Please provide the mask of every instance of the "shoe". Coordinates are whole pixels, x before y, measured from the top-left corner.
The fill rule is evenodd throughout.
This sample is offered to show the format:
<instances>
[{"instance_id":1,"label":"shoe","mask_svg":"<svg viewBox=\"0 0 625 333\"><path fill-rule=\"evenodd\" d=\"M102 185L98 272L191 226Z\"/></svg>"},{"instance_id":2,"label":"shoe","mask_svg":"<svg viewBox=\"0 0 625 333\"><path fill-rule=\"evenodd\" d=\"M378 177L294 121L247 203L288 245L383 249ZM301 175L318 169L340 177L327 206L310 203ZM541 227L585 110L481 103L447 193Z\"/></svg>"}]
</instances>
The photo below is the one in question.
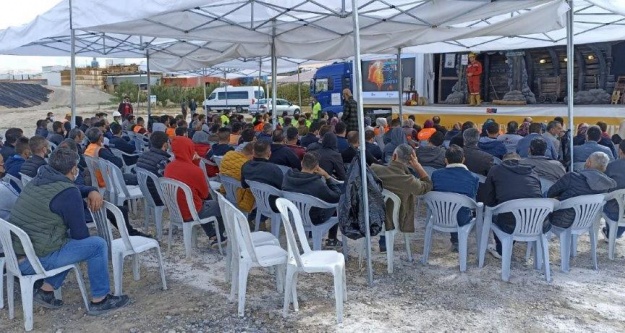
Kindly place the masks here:
<instances>
[{"instance_id":1,"label":"shoe","mask_svg":"<svg viewBox=\"0 0 625 333\"><path fill-rule=\"evenodd\" d=\"M103 314L123 307L128 304L130 299L127 295L118 296L114 296L109 293L103 300L97 303L91 302L89 307L88 314L95 316Z\"/></svg>"},{"instance_id":2,"label":"shoe","mask_svg":"<svg viewBox=\"0 0 625 333\"><path fill-rule=\"evenodd\" d=\"M497 252L495 244L488 244L487 249L490 254L497 259L501 259L501 255Z\"/></svg>"},{"instance_id":3,"label":"shoe","mask_svg":"<svg viewBox=\"0 0 625 333\"><path fill-rule=\"evenodd\" d=\"M337 248L342 247L342 242L336 239L326 239L326 242L325 247L333 248Z\"/></svg>"},{"instance_id":4,"label":"shoe","mask_svg":"<svg viewBox=\"0 0 625 333\"><path fill-rule=\"evenodd\" d=\"M609 243L609 238L608 231L606 227L603 227L601 230L602 233L604 237L604 242Z\"/></svg>"},{"instance_id":5,"label":"shoe","mask_svg":"<svg viewBox=\"0 0 625 333\"><path fill-rule=\"evenodd\" d=\"M380 243L379 246L380 253L386 253L387 249L386 248L386 244L384 243Z\"/></svg>"},{"instance_id":6,"label":"shoe","mask_svg":"<svg viewBox=\"0 0 625 333\"><path fill-rule=\"evenodd\" d=\"M129 236L137 236L149 238L153 238L153 236L146 234L135 229L132 229L128 231Z\"/></svg>"},{"instance_id":7,"label":"shoe","mask_svg":"<svg viewBox=\"0 0 625 333\"><path fill-rule=\"evenodd\" d=\"M55 298L54 292L50 291L51 292L44 291L40 289L37 289L34 294L33 301L37 304L49 309L58 309L63 305L63 301Z\"/></svg>"},{"instance_id":8,"label":"shoe","mask_svg":"<svg viewBox=\"0 0 625 333\"><path fill-rule=\"evenodd\" d=\"M213 239L210 244L211 248L218 248L218 247L220 243L223 247L227 242L227 237L225 236L221 236L221 244L217 238Z\"/></svg>"},{"instance_id":9,"label":"shoe","mask_svg":"<svg viewBox=\"0 0 625 333\"><path fill-rule=\"evenodd\" d=\"M458 253L459 252L458 243L452 243L451 247L451 251L454 253Z\"/></svg>"}]
</instances>

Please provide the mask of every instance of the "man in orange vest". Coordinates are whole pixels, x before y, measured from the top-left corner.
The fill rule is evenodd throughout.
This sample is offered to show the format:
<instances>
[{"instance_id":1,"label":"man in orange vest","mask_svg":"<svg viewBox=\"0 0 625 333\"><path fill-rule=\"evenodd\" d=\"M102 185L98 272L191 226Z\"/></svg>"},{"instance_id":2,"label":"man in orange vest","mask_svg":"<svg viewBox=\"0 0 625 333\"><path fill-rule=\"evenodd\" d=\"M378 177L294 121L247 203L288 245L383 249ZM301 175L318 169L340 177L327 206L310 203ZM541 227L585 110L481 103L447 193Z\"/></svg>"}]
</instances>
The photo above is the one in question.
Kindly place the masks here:
<instances>
[{"instance_id":1,"label":"man in orange vest","mask_svg":"<svg viewBox=\"0 0 625 333\"><path fill-rule=\"evenodd\" d=\"M477 106L481 105L480 87L482 70L482 64L476 60L476 53L470 53L468 57L469 59L469 63L466 69L467 81L469 93L469 106Z\"/></svg>"}]
</instances>

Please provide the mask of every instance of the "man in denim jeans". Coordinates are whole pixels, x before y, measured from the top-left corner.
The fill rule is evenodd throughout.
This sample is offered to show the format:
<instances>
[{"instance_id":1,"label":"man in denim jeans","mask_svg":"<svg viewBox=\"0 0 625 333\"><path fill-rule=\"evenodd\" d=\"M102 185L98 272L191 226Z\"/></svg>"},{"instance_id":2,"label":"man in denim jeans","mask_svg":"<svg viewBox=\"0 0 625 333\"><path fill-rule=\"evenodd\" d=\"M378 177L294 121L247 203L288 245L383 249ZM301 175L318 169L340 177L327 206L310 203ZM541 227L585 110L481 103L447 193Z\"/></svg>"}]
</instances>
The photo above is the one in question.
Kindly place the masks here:
<instances>
[{"instance_id":1,"label":"man in denim jeans","mask_svg":"<svg viewBox=\"0 0 625 333\"><path fill-rule=\"evenodd\" d=\"M92 315L98 315L125 306L129 301L128 296L114 296L109 294L108 251L106 242L100 237L90 236L86 225L81 190L74 185L74 181L78 174L77 164L79 157L77 153L68 148L60 147L49 156L49 164L41 167L37 176L25 186L12 211L9 222L24 230L30 238L36 254L44 269L48 270L85 261L87 263L92 299L88 313ZM35 291L34 302L48 308L59 308L63 302L55 298L53 291L61 287L68 271L66 271L44 280L43 286ZM14 249L19 258L20 271L26 275L35 273L30 263L24 256L25 252L20 241L16 238L13 242ZM91 209L98 209L102 204L101 200L90 200ZM90 191L90 187L83 187L82 191Z\"/></svg>"}]
</instances>

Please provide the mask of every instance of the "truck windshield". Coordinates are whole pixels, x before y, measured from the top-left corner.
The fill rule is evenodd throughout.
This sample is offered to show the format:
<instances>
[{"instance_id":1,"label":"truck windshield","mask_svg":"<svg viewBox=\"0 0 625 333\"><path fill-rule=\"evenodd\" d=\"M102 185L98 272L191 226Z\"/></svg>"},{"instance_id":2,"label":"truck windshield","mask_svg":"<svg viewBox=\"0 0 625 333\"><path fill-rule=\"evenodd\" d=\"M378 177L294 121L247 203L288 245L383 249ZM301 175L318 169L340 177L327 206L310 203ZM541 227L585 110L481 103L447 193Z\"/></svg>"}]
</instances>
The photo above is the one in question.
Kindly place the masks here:
<instances>
[{"instance_id":1,"label":"truck windshield","mask_svg":"<svg viewBox=\"0 0 625 333\"><path fill-rule=\"evenodd\" d=\"M315 93L323 92L324 91L328 91L328 79L326 78L322 79L316 79L315 82Z\"/></svg>"}]
</instances>

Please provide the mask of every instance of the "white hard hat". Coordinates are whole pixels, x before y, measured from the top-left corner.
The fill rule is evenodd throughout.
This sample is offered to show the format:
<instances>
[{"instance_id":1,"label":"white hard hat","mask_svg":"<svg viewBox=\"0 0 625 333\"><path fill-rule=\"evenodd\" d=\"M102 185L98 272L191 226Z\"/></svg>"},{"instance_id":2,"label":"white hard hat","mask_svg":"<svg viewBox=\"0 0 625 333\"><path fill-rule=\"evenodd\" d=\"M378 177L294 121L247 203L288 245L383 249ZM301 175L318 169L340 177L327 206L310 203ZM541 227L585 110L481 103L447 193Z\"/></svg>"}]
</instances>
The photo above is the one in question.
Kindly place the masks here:
<instances>
[{"instance_id":1,"label":"white hard hat","mask_svg":"<svg viewBox=\"0 0 625 333\"><path fill-rule=\"evenodd\" d=\"M114 111L113 116L114 117L121 117L121 113L117 111Z\"/></svg>"}]
</instances>

